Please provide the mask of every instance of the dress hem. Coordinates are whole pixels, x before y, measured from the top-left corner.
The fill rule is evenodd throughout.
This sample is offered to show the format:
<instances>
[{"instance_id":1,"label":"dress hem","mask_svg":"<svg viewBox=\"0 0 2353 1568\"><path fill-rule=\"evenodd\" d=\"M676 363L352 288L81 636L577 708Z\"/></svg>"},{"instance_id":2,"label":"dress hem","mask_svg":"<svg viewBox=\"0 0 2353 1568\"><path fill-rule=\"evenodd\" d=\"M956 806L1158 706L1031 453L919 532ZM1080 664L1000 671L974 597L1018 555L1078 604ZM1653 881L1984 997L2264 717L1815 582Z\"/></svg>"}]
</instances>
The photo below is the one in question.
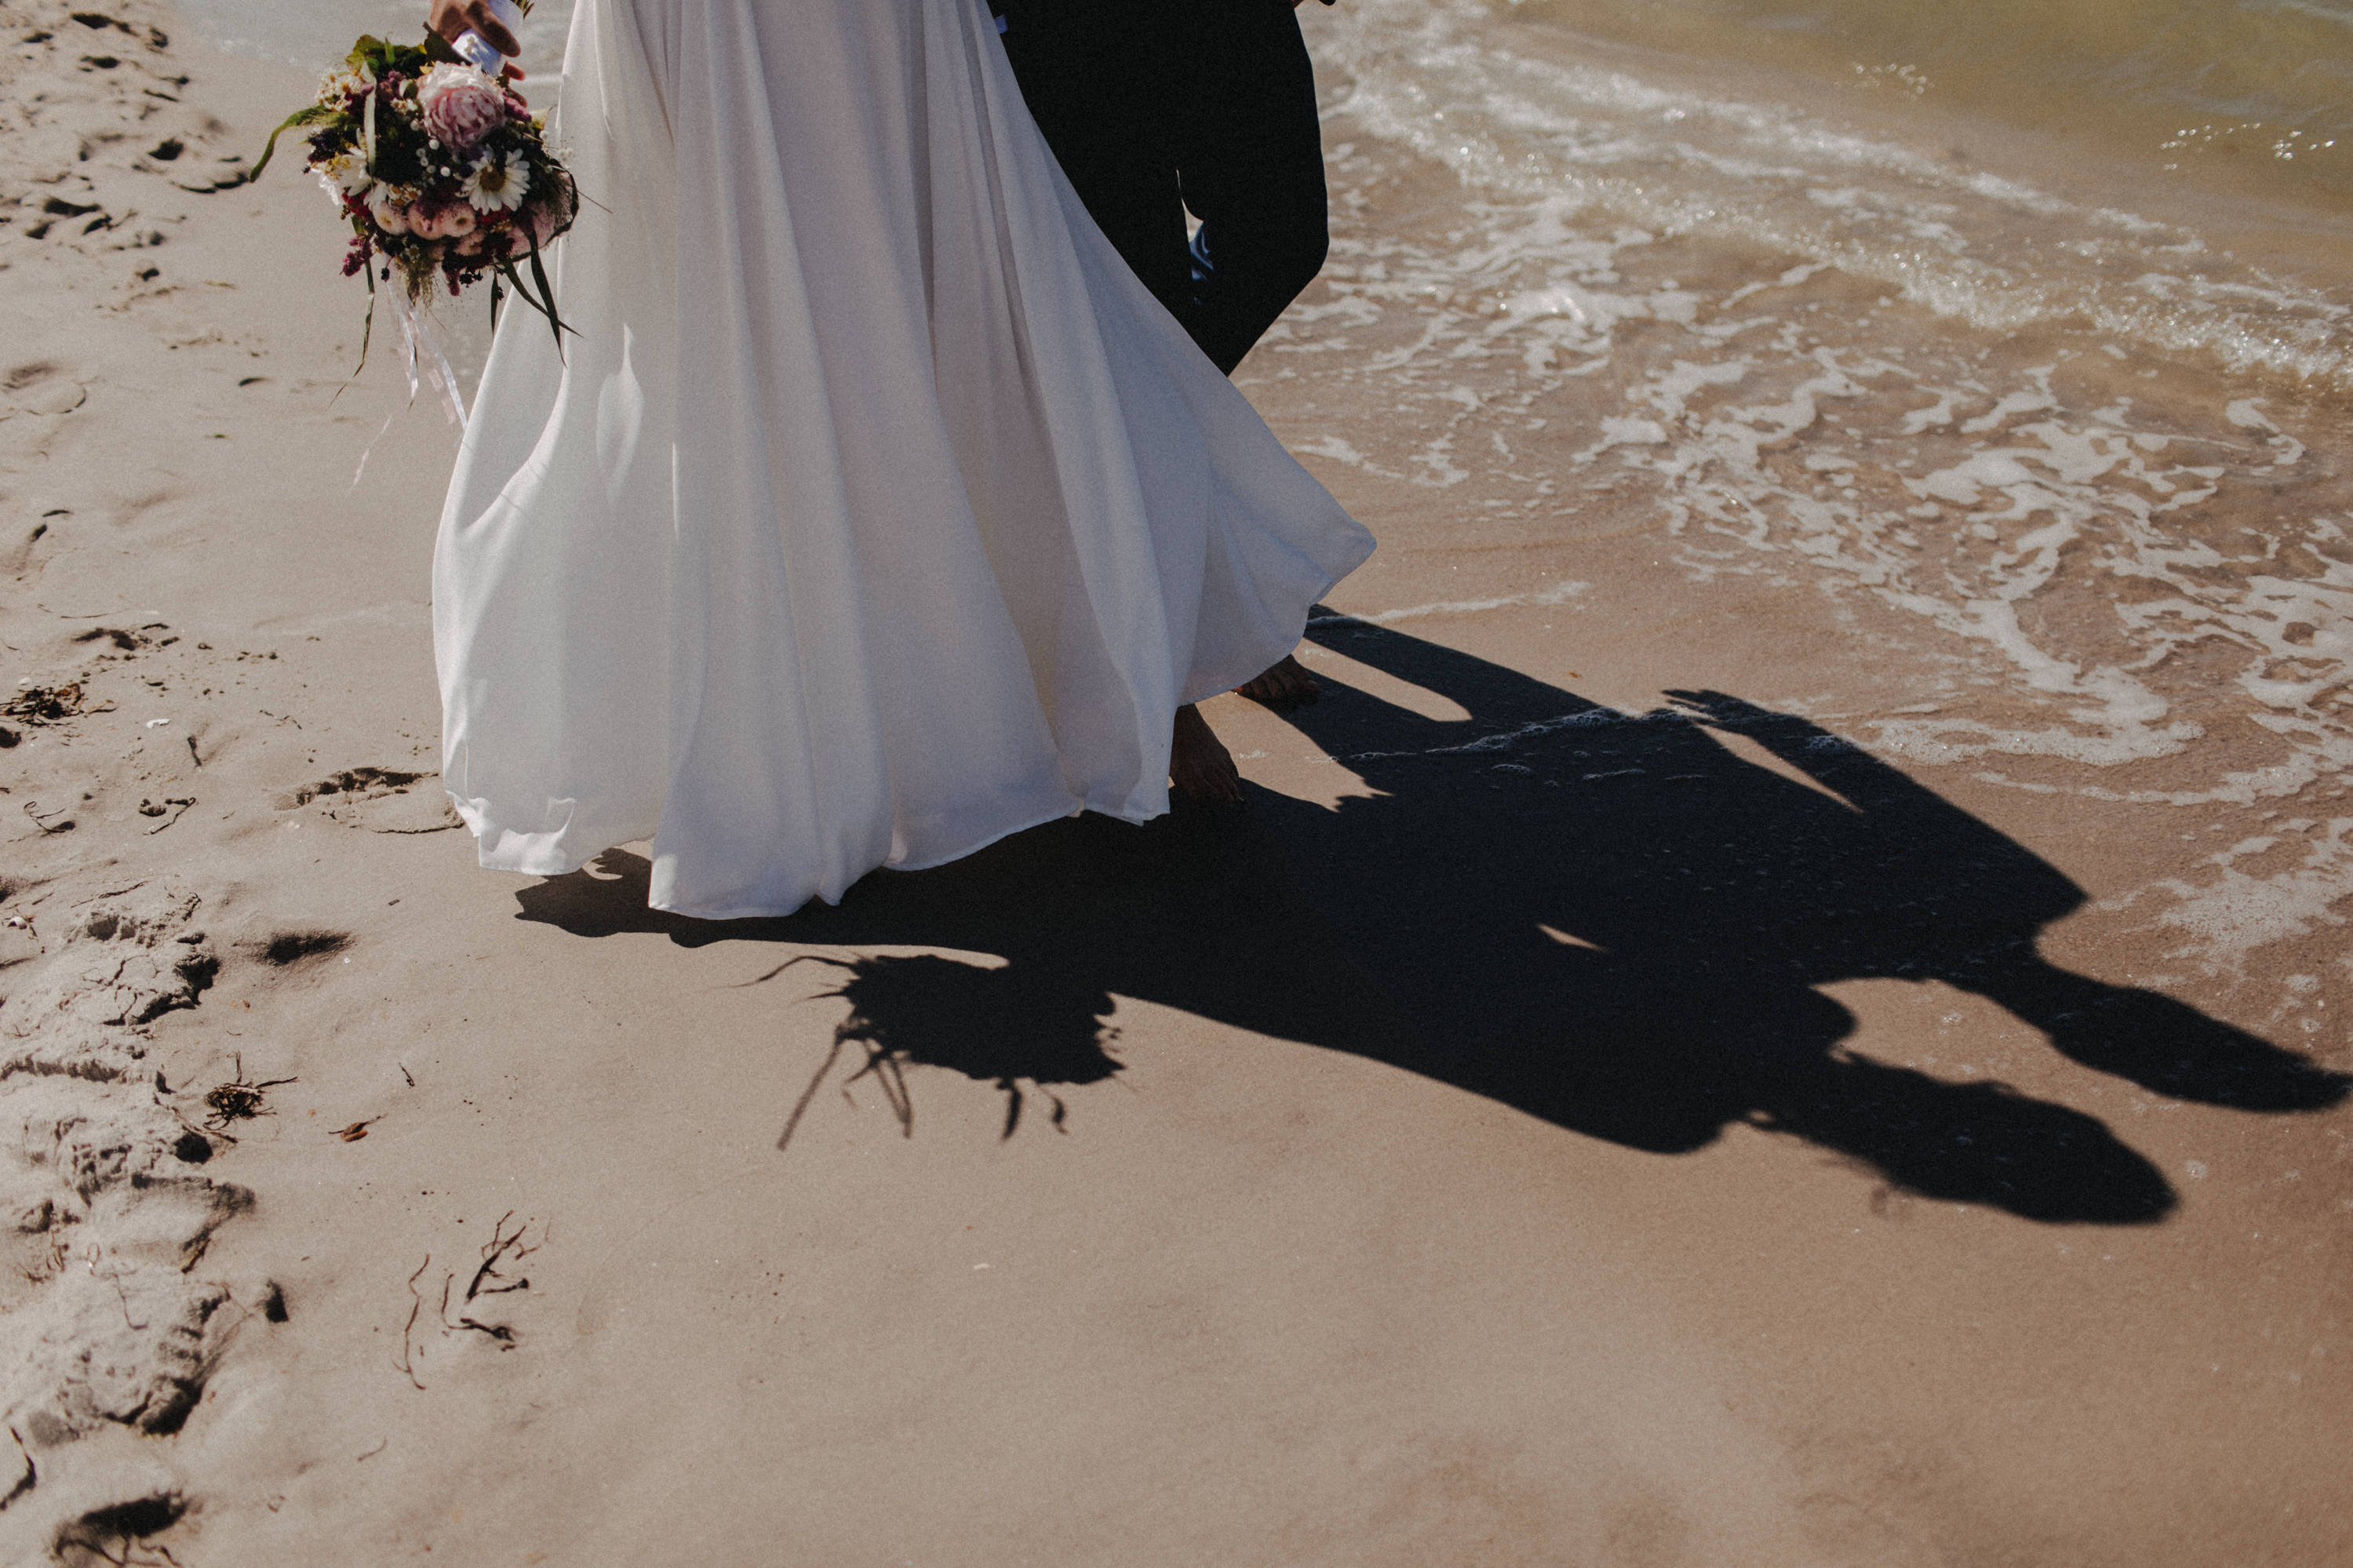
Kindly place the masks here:
<instances>
[{"instance_id":1,"label":"dress hem","mask_svg":"<svg viewBox=\"0 0 2353 1568\"><path fill-rule=\"evenodd\" d=\"M1166 811L1135 814L1106 810L1081 802L1071 807L1017 823L959 849L913 862L879 863L851 880L851 888L877 870L916 872L936 868L973 856L1006 839L1052 822L1077 817L1091 811L1137 826L1155 819ZM786 918L817 901L836 908L847 894L847 887L840 896L829 897L821 891L813 892L799 903L786 909L759 906L744 906L711 912L649 900L649 908L691 919L708 921Z\"/></svg>"},{"instance_id":2,"label":"dress hem","mask_svg":"<svg viewBox=\"0 0 2353 1568\"><path fill-rule=\"evenodd\" d=\"M853 886L875 870L914 872L936 868L973 856L1006 839L1055 821L1080 816L1091 812L1137 826L1167 814L1166 807L1158 811L1116 810L1078 802L1066 808L1024 819L957 849L910 862L881 862L862 871L849 885ZM690 919L716 921L788 917L816 901L835 908L848 890L846 887L841 896L831 897L816 890L790 908L764 905L730 906L714 911L648 899L648 908ZM575 859L567 858L554 863L558 868L496 862L480 852L478 837L478 862L483 870L549 879L580 871L616 846L611 846Z\"/></svg>"}]
</instances>

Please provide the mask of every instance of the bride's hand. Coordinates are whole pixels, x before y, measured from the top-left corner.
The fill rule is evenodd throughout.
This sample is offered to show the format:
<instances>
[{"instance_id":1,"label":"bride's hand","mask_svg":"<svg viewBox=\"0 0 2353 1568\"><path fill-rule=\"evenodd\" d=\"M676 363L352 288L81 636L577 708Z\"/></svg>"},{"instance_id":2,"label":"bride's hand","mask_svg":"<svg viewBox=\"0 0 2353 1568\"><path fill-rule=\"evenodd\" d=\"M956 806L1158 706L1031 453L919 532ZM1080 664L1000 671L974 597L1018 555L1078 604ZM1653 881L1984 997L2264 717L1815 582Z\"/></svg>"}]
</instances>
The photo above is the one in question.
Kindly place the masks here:
<instances>
[{"instance_id":1,"label":"bride's hand","mask_svg":"<svg viewBox=\"0 0 2353 1568\"><path fill-rule=\"evenodd\" d=\"M501 54L511 58L520 55L521 43L511 30L496 17L486 0L430 0L427 23L430 29L452 44L466 32L472 29ZM510 67L507 73L520 79L523 73Z\"/></svg>"}]
</instances>

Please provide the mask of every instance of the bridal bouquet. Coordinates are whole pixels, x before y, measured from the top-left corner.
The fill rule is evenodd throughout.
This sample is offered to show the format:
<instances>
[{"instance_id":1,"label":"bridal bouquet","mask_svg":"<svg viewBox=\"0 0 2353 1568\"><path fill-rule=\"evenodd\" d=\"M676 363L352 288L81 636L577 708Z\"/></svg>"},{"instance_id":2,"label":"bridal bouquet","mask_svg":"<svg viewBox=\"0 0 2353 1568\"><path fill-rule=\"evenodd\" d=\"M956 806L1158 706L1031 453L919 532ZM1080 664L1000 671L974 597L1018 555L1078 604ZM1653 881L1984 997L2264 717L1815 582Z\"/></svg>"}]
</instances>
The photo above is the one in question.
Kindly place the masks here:
<instances>
[{"instance_id":1,"label":"bridal bouquet","mask_svg":"<svg viewBox=\"0 0 2353 1568\"><path fill-rule=\"evenodd\" d=\"M418 329L413 316L442 282L453 296L486 277L495 277L547 319L559 342L565 331L541 258L550 243L572 226L580 200L575 182L545 142L543 124L506 81L470 63L438 35L428 32L421 45L402 47L369 36L360 38L342 68L327 76L314 102L295 112L272 132L254 174L268 165L280 133L308 128L308 164L353 227L342 270L365 279L370 289L369 329L372 332L376 283L398 283L393 301L413 348Z\"/></svg>"}]
</instances>

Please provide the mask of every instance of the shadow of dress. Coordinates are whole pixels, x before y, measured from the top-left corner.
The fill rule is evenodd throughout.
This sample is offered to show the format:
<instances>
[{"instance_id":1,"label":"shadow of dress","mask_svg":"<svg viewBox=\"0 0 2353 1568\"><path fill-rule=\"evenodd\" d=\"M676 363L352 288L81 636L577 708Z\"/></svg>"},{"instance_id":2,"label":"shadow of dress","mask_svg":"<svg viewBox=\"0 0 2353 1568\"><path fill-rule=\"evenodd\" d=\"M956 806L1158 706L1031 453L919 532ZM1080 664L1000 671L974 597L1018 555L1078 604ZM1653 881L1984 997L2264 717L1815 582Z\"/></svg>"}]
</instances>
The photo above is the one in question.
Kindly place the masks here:
<instances>
[{"instance_id":1,"label":"shadow of dress","mask_svg":"<svg viewBox=\"0 0 2353 1568\"><path fill-rule=\"evenodd\" d=\"M848 1051L913 1127L909 1071L937 1068L995 1085L1007 1095L1007 1135L1020 1125L1025 1098L1103 1082L1122 1070L1107 1022L1120 995L1172 1006L1256 1034L1351 1052L1482 1095L1564 1128L1662 1156L1693 1152L1742 1123L1831 1151L1899 1192L1988 1205L2044 1223L2142 1224L2164 1218L2178 1200L2165 1176L2094 1117L1989 1080L1956 1082L1852 1050L1853 1016L1818 988L1854 978L1938 982L2002 1005L2071 1059L2165 1096L2265 1114L2319 1110L2343 1103L2347 1079L2158 993L2107 984L2049 964L2035 945L2043 926L2083 905L2083 890L2030 850L1819 725L1717 693L1686 693L1677 709L1625 714L1464 653L1335 616L1309 632L1358 660L1461 704L1469 719L1436 721L1337 681L1291 721L1369 787L1330 808L1258 790L1245 816L1186 812L1141 830L1100 818L1057 824L936 872L868 878L839 908L732 925L676 921L644 909L645 862L627 854L521 894L522 915L586 935L658 930L686 944L747 940L784 950L770 976L812 959L837 967L849 1013L811 1090ZM809 947L928 946L1000 957L995 966L939 955L819 957ZM1766 766L1718 744L1711 731L1747 735L1780 765Z\"/></svg>"}]
</instances>

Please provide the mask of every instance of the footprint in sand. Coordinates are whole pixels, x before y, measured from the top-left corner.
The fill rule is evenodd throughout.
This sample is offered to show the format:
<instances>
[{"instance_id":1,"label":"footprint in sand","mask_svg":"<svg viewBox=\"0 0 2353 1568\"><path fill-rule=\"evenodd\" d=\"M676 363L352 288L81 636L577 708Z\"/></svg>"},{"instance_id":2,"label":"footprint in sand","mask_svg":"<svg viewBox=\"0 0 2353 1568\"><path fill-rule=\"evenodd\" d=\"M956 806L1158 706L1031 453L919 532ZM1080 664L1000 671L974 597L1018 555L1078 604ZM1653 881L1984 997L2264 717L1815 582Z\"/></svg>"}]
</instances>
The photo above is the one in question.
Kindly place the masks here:
<instances>
[{"instance_id":1,"label":"footprint in sand","mask_svg":"<svg viewBox=\"0 0 2353 1568\"><path fill-rule=\"evenodd\" d=\"M13 1440L0 1447L0 1560L30 1561L67 1542L145 1535L171 1521L172 1479L147 1444L177 1431L197 1402L234 1319L230 1286L195 1272L216 1227L252 1206L252 1194L200 1170L229 1139L202 1131L148 1063L148 1023L166 1012L198 1005L219 966L206 933L193 923L201 900L182 889L143 886L87 904L42 931L43 953L8 971L0 1026L0 1252L12 1266L0 1326L0 1426Z\"/></svg>"},{"instance_id":2,"label":"footprint in sand","mask_svg":"<svg viewBox=\"0 0 2353 1568\"><path fill-rule=\"evenodd\" d=\"M66 374L62 368L49 362L34 362L11 368L0 379L0 387L10 411L48 416L69 413L81 406L88 397L87 387Z\"/></svg>"},{"instance_id":3,"label":"footprint in sand","mask_svg":"<svg viewBox=\"0 0 2353 1568\"><path fill-rule=\"evenodd\" d=\"M290 811L318 801L332 820L378 833L406 834L438 833L463 825L440 790L429 788L412 793L412 787L437 777L432 773L366 766L344 770L278 796L275 805L280 811Z\"/></svg>"}]
</instances>

